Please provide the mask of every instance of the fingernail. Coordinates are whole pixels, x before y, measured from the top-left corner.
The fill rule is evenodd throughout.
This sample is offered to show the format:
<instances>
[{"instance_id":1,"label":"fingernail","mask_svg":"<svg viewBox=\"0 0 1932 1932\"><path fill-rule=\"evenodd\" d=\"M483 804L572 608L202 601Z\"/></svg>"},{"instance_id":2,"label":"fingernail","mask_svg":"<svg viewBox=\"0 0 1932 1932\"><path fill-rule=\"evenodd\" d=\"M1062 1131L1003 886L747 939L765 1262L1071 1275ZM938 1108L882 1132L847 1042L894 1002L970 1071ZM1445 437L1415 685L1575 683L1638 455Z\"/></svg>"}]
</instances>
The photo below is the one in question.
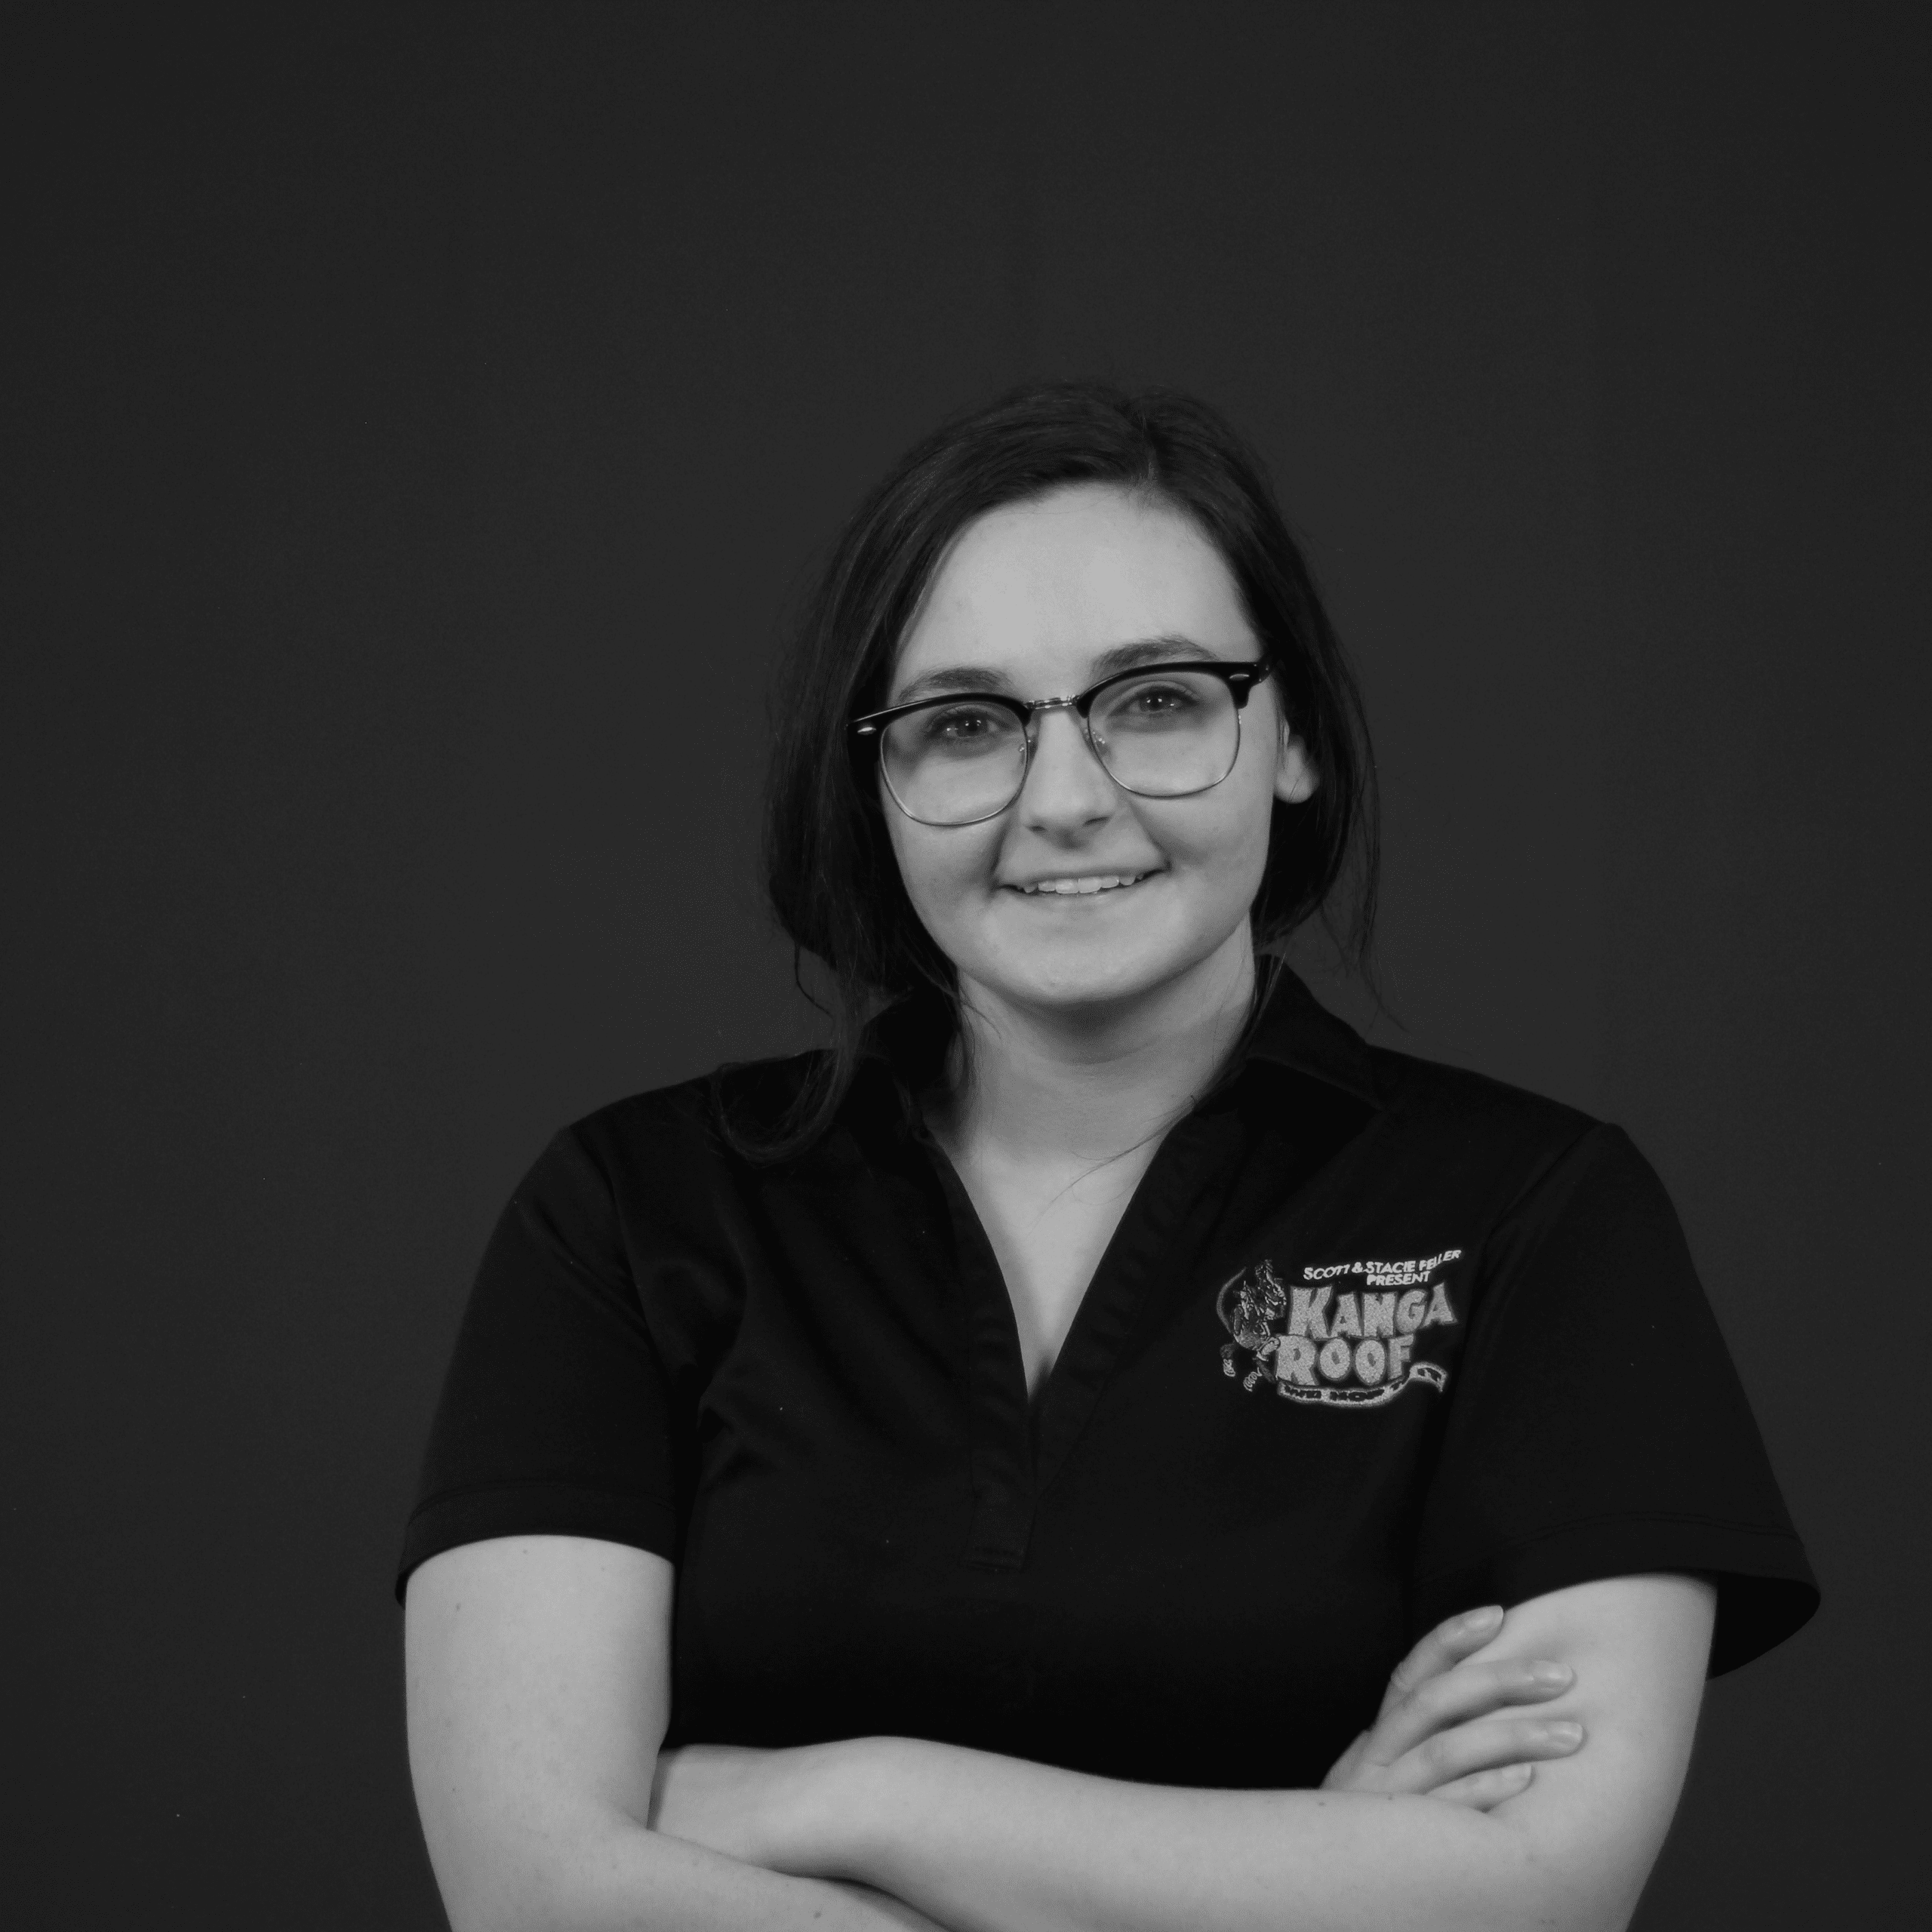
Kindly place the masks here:
<instances>
[{"instance_id":1,"label":"fingernail","mask_svg":"<svg viewBox=\"0 0 1932 1932\"><path fill-rule=\"evenodd\" d=\"M1463 1620L1462 1628L1471 1632L1489 1627L1500 1622L1504 1614L1500 1605L1491 1605L1468 1613Z\"/></svg>"},{"instance_id":2,"label":"fingernail","mask_svg":"<svg viewBox=\"0 0 1932 1932\"><path fill-rule=\"evenodd\" d=\"M1546 1661L1537 1663L1531 1666L1529 1673L1533 1680L1539 1684L1552 1687L1567 1684L1572 1680L1574 1673L1569 1668L1558 1663Z\"/></svg>"},{"instance_id":3,"label":"fingernail","mask_svg":"<svg viewBox=\"0 0 1932 1932\"><path fill-rule=\"evenodd\" d=\"M1564 1743L1575 1743L1581 1741L1583 1734L1580 1724L1568 1721L1556 1721L1546 1726L1547 1734L1553 1741Z\"/></svg>"}]
</instances>

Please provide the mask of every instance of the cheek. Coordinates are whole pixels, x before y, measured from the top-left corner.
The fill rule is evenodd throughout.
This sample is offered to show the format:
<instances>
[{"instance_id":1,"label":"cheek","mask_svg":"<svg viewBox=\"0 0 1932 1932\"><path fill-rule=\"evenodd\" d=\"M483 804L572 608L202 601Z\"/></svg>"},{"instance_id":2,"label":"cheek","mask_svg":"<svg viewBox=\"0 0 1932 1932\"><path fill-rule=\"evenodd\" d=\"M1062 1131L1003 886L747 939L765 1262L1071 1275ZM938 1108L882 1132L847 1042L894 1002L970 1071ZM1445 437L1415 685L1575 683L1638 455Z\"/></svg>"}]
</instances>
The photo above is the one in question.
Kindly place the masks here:
<instances>
[{"instance_id":1,"label":"cheek","mask_svg":"<svg viewBox=\"0 0 1932 1932\"><path fill-rule=\"evenodd\" d=\"M995 854L996 838L973 826L942 832L915 825L895 812L890 836L907 895L921 920L937 937L956 917L969 896L981 889Z\"/></svg>"},{"instance_id":2,"label":"cheek","mask_svg":"<svg viewBox=\"0 0 1932 1932\"><path fill-rule=\"evenodd\" d=\"M1270 784L1250 781L1237 784L1232 777L1225 786L1210 795L1213 804L1206 811L1171 814L1164 841L1174 859L1217 891L1243 890L1252 894L1266 866L1272 823L1273 795Z\"/></svg>"},{"instance_id":3,"label":"cheek","mask_svg":"<svg viewBox=\"0 0 1932 1932\"><path fill-rule=\"evenodd\" d=\"M1241 852L1241 863L1252 872L1257 886L1266 862L1278 801L1275 787L1280 761L1278 749L1280 727L1272 715L1254 721L1258 727L1251 740L1244 735L1242 758L1232 778L1241 788L1237 795L1240 829L1235 841Z\"/></svg>"}]
</instances>

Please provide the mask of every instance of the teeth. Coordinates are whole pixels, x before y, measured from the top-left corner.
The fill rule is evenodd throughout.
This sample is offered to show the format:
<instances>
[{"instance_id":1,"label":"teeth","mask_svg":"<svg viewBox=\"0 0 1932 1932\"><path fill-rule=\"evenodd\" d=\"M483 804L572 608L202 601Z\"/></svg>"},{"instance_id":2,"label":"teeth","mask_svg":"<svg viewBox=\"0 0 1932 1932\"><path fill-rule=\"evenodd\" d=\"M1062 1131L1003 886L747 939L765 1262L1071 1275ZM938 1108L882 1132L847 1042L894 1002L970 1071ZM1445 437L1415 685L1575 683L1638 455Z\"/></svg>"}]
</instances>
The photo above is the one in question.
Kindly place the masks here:
<instances>
[{"instance_id":1,"label":"teeth","mask_svg":"<svg viewBox=\"0 0 1932 1932\"><path fill-rule=\"evenodd\" d=\"M1106 875L1044 881L1023 889L1029 897L1046 892L1064 895L1085 895L1136 882L1146 875Z\"/></svg>"}]
</instances>

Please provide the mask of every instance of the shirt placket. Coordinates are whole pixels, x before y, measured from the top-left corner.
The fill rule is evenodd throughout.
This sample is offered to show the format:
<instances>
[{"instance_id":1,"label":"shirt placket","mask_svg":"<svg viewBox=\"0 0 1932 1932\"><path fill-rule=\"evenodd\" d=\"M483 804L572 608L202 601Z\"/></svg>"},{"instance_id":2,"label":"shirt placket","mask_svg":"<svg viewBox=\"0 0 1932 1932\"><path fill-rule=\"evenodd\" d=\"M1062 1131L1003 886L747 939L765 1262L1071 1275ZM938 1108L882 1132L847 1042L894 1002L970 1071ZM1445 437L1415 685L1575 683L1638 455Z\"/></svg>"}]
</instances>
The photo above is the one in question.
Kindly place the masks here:
<instances>
[{"instance_id":1,"label":"shirt placket","mask_svg":"<svg viewBox=\"0 0 1932 1932\"><path fill-rule=\"evenodd\" d=\"M936 1145L928 1146L952 1218L968 1383L969 1454L974 1504L962 1561L973 1568L1013 1571L1024 1567L1037 1503L1081 1435L1134 1323L1149 1284L1175 1262L1175 1237L1209 1171L1232 1153L1238 1136L1227 1117L1191 1115L1177 1124L1164 1141L1129 1202L1084 1296L1042 1392L1036 1429L1031 1414L1014 1309L990 1241L955 1171Z\"/></svg>"}]
</instances>

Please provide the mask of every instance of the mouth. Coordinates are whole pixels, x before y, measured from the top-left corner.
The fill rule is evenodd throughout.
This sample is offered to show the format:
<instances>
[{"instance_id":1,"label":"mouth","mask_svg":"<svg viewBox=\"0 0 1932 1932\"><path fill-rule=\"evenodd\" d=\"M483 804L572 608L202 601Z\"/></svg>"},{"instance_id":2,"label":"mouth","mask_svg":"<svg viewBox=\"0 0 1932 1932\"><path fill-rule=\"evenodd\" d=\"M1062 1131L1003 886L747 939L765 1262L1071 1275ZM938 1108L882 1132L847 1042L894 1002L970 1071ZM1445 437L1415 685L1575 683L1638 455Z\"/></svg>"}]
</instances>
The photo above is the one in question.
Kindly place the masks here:
<instances>
[{"instance_id":1,"label":"mouth","mask_svg":"<svg viewBox=\"0 0 1932 1932\"><path fill-rule=\"evenodd\" d=\"M1103 873L1050 878L1007 888L1025 897L1044 898L1091 897L1122 891L1137 884L1155 875L1152 870L1129 873Z\"/></svg>"}]
</instances>

